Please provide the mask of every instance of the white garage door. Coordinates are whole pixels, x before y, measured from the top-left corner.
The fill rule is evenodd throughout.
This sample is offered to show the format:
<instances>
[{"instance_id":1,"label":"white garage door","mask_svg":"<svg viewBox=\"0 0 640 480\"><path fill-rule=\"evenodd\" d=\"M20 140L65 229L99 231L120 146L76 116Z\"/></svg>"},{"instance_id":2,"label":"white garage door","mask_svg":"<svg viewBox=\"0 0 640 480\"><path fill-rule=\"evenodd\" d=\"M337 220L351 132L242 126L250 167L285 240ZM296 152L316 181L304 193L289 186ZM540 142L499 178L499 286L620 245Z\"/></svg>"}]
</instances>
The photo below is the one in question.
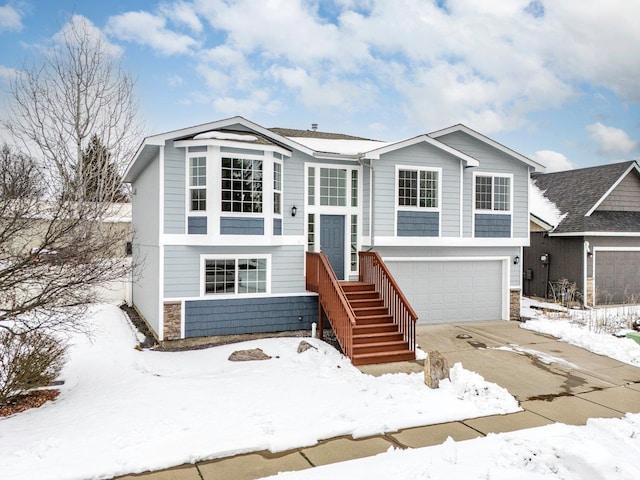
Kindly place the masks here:
<instances>
[{"instance_id":1,"label":"white garage door","mask_svg":"<svg viewBox=\"0 0 640 480\"><path fill-rule=\"evenodd\" d=\"M393 275L419 317L419 323L434 323L488 320L498 320L502 318L503 296L502 261L430 261L412 260L410 261L385 261Z\"/></svg>"}]
</instances>

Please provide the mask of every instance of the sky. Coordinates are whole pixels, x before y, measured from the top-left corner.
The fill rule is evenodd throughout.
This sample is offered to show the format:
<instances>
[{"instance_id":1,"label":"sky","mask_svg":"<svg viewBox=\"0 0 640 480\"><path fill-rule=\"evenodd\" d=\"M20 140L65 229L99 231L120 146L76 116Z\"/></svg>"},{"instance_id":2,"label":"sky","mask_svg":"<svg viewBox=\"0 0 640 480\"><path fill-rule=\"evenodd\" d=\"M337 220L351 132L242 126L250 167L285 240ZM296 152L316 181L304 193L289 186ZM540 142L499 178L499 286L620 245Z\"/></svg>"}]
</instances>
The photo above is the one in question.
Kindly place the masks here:
<instances>
[{"instance_id":1,"label":"sky","mask_svg":"<svg viewBox=\"0 0 640 480\"><path fill-rule=\"evenodd\" d=\"M382 141L396 141L461 123L556 171L640 158L640 0L145 0L12 0L0 4L0 106L6 111L9 81L27 59L35 59L70 19L87 21L112 46L124 69L136 79L140 114L148 135L240 115L263 126L307 129L317 122L319 130L351 134Z\"/></svg>"}]
</instances>

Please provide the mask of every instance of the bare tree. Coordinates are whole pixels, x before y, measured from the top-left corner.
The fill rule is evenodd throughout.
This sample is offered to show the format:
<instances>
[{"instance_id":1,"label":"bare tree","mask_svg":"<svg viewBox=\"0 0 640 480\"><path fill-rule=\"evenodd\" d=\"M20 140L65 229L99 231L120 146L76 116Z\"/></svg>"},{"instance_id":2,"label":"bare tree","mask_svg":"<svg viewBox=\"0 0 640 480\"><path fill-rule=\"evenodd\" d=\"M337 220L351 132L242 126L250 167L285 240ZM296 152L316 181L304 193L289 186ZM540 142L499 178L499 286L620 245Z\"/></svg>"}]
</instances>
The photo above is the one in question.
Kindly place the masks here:
<instances>
[{"instance_id":1,"label":"bare tree","mask_svg":"<svg viewBox=\"0 0 640 480\"><path fill-rule=\"evenodd\" d=\"M129 275L132 267L124 256L122 223L103 221L122 215L111 201L121 199L122 188L119 175L112 176L118 181L100 181L100 198L94 195L87 179L105 173L99 170L88 175L83 171L87 163L83 158L90 150L90 141L93 137L108 154L110 168L120 173L132 157L140 129L136 119L136 107L133 92L134 81L121 70L112 53L112 48L86 19L74 15L39 61L23 69L11 83L12 102L7 119L2 122L13 141L29 152L29 156L3 149L0 158L0 273L0 328L17 334L44 329L69 331L78 328L79 310L94 301L97 287Z\"/></svg>"},{"instance_id":2,"label":"bare tree","mask_svg":"<svg viewBox=\"0 0 640 480\"><path fill-rule=\"evenodd\" d=\"M13 102L10 108L10 119L3 124L11 136L45 165L51 165L56 171L50 174L57 177L66 191L75 191L75 200L83 200L86 186L82 168L82 155L94 135L109 153L112 161L121 170L131 158L141 133L137 118L137 109L134 93L134 80L122 70L114 57L113 47L108 44L100 32L83 17L74 15L56 37L50 49L44 53L40 61L26 64L9 85Z\"/></svg>"}]
</instances>

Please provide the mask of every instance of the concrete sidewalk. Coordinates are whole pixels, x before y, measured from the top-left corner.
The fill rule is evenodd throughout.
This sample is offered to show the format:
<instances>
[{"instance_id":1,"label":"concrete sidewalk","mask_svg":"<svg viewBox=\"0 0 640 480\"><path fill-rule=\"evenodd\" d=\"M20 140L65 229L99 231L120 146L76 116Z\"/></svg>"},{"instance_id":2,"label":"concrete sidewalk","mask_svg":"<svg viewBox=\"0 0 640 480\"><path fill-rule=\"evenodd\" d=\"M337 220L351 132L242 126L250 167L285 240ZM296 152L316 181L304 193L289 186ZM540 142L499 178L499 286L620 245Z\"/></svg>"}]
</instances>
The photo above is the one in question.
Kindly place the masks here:
<instances>
[{"instance_id":1,"label":"concrete sidewalk","mask_svg":"<svg viewBox=\"0 0 640 480\"><path fill-rule=\"evenodd\" d=\"M640 413L640 369L556 340L552 337L535 333L521 328L519 323L500 321L421 326L417 327L417 343L423 351L439 350L451 364L461 362L464 367L505 388L519 400L524 411L515 413L413 428L357 440L350 437L340 437L323 441L312 447L295 449L277 454L259 452L182 466L164 471L118 477L123 480L209 480L227 478L238 480L251 480L283 471L300 470L326 464L374 455L386 451L389 447L414 448L440 444L450 437L457 441L465 440L487 435L541 426L556 422L577 425L585 424L589 417L621 417L627 412ZM363 372L374 375L392 372L422 371L422 363L415 361L359 367ZM534 352L541 352L557 360L551 363L543 363Z\"/></svg>"}]
</instances>

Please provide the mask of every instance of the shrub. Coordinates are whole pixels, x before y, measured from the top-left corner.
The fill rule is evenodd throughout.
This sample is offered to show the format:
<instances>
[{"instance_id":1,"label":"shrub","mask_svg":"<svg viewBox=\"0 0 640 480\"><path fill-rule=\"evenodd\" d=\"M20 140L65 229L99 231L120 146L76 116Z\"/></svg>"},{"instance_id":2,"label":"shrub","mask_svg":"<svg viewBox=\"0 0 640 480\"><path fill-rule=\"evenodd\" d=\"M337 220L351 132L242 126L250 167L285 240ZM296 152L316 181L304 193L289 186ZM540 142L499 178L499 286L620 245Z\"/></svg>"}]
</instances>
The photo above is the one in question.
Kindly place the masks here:
<instances>
[{"instance_id":1,"label":"shrub","mask_svg":"<svg viewBox=\"0 0 640 480\"><path fill-rule=\"evenodd\" d=\"M37 331L19 334L8 331L0 331L0 405L5 405L13 398L23 394L32 389L49 385L59 374L64 364L67 346L62 341L50 335Z\"/></svg>"}]
</instances>

